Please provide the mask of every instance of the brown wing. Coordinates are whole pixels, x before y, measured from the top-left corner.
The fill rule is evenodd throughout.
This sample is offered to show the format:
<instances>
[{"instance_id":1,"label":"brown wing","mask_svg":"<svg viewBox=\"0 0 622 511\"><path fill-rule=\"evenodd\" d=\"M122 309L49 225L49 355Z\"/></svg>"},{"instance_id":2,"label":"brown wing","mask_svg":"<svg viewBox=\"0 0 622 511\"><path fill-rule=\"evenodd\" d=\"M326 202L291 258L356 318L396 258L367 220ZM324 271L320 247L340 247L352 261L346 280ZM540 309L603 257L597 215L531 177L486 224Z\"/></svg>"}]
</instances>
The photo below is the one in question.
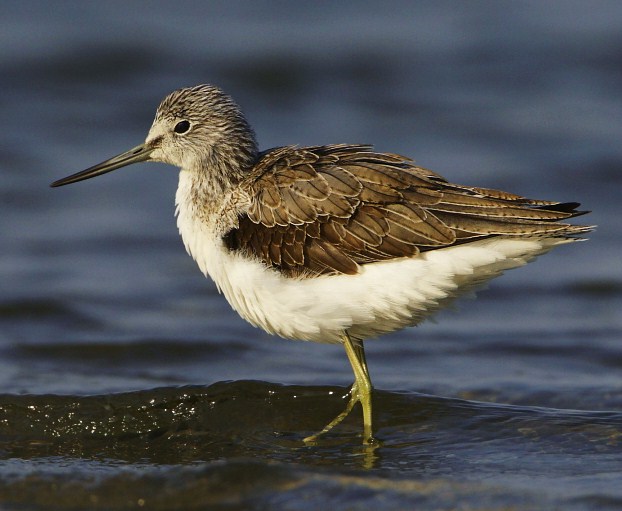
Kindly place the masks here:
<instances>
[{"instance_id":1,"label":"brown wing","mask_svg":"<svg viewBox=\"0 0 622 511\"><path fill-rule=\"evenodd\" d=\"M421 251L432 250L495 235L523 236L532 235L570 236L590 229L558 222L583 213L576 211L577 203L560 203L532 200L500 191L455 185L434 173L414 165L412 161L398 155L372 152L369 146L332 145L304 148L288 147L278 148L265 153L243 185L249 189L252 201L247 213L239 218L239 226L224 237L231 250L243 250L291 276L316 275L330 273L356 274L361 264L394 258L413 256Z\"/></svg>"}]
</instances>

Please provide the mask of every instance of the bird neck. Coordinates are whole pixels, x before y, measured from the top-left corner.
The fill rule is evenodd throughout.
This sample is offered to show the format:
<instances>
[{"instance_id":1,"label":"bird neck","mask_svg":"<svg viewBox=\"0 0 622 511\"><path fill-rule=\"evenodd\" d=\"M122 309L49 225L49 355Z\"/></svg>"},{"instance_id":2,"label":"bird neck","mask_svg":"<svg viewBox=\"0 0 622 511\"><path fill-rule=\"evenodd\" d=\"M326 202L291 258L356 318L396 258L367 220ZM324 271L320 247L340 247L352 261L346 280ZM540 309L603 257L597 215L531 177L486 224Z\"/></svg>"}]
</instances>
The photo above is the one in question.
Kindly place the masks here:
<instances>
[{"instance_id":1,"label":"bird neck","mask_svg":"<svg viewBox=\"0 0 622 511\"><path fill-rule=\"evenodd\" d=\"M186 167L181 169L176 197L176 213L180 230L185 239L183 225L193 225L193 229L206 230L215 235L223 234L237 224L238 206L244 201L240 199L241 193L238 186L239 182L246 176L252 167L252 163L241 160L233 160L221 157L212 159L209 163L204 162L199 169Z\"/></svg>"}]
</instances>

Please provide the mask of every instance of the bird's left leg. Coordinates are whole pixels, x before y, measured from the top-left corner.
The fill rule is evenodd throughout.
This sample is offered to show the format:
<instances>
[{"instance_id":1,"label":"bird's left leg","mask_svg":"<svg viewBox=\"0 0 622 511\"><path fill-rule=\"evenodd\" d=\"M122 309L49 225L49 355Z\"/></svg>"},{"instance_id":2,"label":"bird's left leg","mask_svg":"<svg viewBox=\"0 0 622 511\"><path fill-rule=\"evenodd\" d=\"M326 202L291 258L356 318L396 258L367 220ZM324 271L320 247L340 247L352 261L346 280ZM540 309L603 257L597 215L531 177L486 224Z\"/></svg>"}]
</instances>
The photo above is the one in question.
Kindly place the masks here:
<instances>
[{"instance_id":1,"label":"bird's left leg","mask_svg":"<svg viewBox=\"0 0 622 511\"><path fill-rule=\"evenodd\" d=\"M345 331L342 335L343 344L354 373L355 379L350 391L350 399L344 411L342 412L318 433L310 436L304 439L305 443L313 443L319 436L324 434L343 421L344 418L349 414L356 403L360 401L363 411L364 433L364 442L370 444L374 442L372 431L372 405L371 394L372 388L365 357L364 347L362 341L353 341Z\"/></svg>"},{"instance_id":2,"label":"bird's left leg","mask_svg":"<svg viewBox=\"0 0 622 511\"><path fill-rule=\"evenodd\" d=\"M373 443L374 439L372 433L372 399L371 394L373 389L369 375L364 349L363 341L352 341L347 332L344 332L343 339L346 352L355 376L355 381L351 390L351 400L360 401L363 412L364 434L364 441L369 444Z\"/></svg>"}]
</instances>

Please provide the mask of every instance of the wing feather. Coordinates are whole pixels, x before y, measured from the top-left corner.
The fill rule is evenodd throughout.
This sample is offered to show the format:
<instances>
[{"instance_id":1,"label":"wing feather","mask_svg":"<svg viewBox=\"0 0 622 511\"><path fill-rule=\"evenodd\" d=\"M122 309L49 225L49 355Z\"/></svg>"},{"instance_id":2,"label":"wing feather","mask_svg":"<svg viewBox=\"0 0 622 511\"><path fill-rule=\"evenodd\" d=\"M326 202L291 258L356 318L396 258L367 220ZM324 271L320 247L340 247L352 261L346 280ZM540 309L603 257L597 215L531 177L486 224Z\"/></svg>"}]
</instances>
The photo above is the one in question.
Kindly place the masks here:
<instances>
[{"instance_id":1,"label":"wing feather","mask_svg":"<svg viewBox=\"0 0 622 511\"><path fill-rule=\"evenodd\" d=\"M224 239L231 250L242 250L287 275L303 277L334 273L356 274L362 265L387 259L416 256L420 251L434 250L491 236L550 236L569 237L585 232L591 228L560 222L584 213L577 210L579 203L562 203L529 199L503 191L452 184L434 172L416 166L407 158L394 154L373 152L371 146L338 144L303 148L283 147L264 152L241 186L251 198L249 208L239 216L239 225L227 233Z\"/></svg>"}]
</instances>

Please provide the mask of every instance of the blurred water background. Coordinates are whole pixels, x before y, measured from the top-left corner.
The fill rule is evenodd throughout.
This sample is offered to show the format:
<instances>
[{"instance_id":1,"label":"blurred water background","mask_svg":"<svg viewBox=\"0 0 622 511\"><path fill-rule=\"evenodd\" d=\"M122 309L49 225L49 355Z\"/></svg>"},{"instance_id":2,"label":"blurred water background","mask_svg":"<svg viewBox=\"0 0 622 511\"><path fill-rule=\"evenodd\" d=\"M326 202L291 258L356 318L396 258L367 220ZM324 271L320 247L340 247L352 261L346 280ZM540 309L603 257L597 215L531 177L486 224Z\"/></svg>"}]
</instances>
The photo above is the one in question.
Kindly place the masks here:
<instances>
[{"instance_id":1,"label":"blurred water background","mask_svg":"<svg viewBox=\"0 0 622 511\"><path fill-rule=\"evenodd\" d=\"M622 3L614 1L247 2L3 2L0 11L0 291L0 506L7 509L272 509L309 510L328 505L348 509L622 509L622 232ZM172 216L177 170L163 165L141 165L62 189L49 189L49 182L87 167L142 142L161 98L173 89L206 82L220 85L242 105L264 148L288 144L373 143L378 150L405 154L456 182L502 189L537 198L581 202L593 213L578 220L600 226L588 242L564 247L495 281L488 290L428 323L366 344L376 395L378 449L362 447L358 412L316 446L305 446L300 439L321 427L342 408L352 375L341 347L283 341L255 329L241 321L185 253Z\"/></svg>"}]
</instances>

